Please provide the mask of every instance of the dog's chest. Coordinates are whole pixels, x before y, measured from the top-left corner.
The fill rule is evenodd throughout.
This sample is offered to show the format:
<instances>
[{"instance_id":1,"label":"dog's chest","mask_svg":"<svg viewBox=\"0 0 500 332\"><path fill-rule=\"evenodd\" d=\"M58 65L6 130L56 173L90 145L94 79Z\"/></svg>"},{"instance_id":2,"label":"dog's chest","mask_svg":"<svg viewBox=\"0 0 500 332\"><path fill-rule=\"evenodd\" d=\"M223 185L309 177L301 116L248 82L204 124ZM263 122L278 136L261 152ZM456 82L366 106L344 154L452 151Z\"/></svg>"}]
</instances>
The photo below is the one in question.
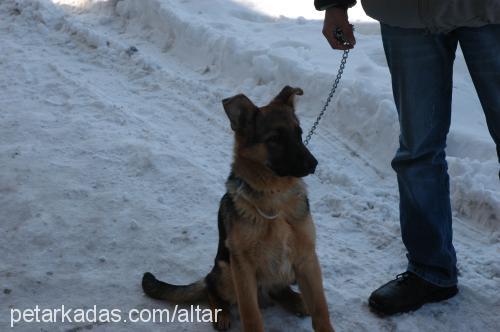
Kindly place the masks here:
<instances>
[{"instance_id":1,"label":"dog's chest","mask_svg":"<svg viewBox=\"0 0 500 332\"><path fill-rule=\"evenodd\" d=\"M286 225L286 221L278 219L279 220L269 221L268 229L265 232L260 241L255 243L254 249L257 271L257 281L262 286L270 286L280 284L287 285L295 281L295 275L293 269L293 235L288 225Z\"/></svg>"}]
</instances>

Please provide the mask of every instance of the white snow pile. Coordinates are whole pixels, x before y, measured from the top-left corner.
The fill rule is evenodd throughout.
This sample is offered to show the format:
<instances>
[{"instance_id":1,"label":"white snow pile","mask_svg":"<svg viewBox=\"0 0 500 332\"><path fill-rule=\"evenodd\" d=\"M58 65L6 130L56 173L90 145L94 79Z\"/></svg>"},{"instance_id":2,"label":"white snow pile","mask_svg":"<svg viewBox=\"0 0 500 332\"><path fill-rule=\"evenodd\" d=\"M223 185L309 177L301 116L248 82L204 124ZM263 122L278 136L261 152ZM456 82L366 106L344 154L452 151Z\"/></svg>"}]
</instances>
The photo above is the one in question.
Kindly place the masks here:
<instances>
[{"instance_id":1,"label":"white snow pile","mask_svg":"<svg viewBox=\"0 0 500 332\"><path fill-rule=\"evenodd\" d=\"M150 0L92 1L88 0L0 0L0 72L0 219L0 329L11 326L10 309L49 308L116 308L125 312L130 309L174 308L169 304L145 298L139 284L143 272L152 271L162 280L186 284L204 276L210 270L217 247L217 210L231 162L232 134L219 101L242 91L259 105L268 102L285 84L302 87L306 94L298 100L297 111L306 132L324 103L339 64L341 53L332 51L322 37L320 15L299 1L227 0L196 1ZM453 120L447 150L452 186L455 244L459 261L460 295L443 303L428 305L416 312L381 319L369 311L366 300L371 291L405 269L405 251L400 239L398 197L395 177L389 165L397 146L398 124L378 26L366 18L359 7L353 13L358 43L350 54L344 76L330 108L310 146L320 163L317 174L307 178L313 215L317 226L318 248L331 316L338 331L497 331L500 325L500 185L495 150L461 52L457 56L454 81ZM133 331L212 331L210 323L143 323L67 322L51 323L16 323L18 331L60 330ZM274 306L262 309L267 331L310 331L310 318L298 319ZM239 330L240 323L234 310L233 330Z\"/></svg>"}]
</instances>

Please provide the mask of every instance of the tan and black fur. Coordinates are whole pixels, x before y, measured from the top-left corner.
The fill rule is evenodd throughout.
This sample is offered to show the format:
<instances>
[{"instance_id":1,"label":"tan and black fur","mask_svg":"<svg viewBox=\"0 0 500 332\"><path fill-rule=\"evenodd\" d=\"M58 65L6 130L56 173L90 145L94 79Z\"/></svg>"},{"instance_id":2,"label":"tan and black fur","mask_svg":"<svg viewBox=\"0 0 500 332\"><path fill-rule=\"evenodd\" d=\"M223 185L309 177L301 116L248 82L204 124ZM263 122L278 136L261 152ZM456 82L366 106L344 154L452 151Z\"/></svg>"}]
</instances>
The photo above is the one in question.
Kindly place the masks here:
<instances>
[{"instance_id":1,"label":"tan and black fur","mask_svg":"<svg viewBox=\"0 0 500 332\"><path fill-rule=\"evenodd\" d=\"M316 160L303 144L301 137L302 132L294 110L294 95L302 95L302 90L287 86L266 106L258 108L244 94L223 100L223 105L235 133L234 160L231 173L226 183L227 191L220 203L218 218L219 241L213 269L204 279L186 286L171 285L158 280L149 272L144 275L142 285L145 293L154 298L167 300L176 303L208 301L212 309L222 309L214 326L217 330L224 330L230 327L230 304L238 304L243 330L247 332L265 331L259 307L259 294L265 294L296 315L311 315L314 331L333 332L323 288L321 272L315 250L315 229L310 213L306 189L301 177L313 173L317 164ZM292 290L290 284L298 283L300 294Z\"/></svg>"}]
</instances>

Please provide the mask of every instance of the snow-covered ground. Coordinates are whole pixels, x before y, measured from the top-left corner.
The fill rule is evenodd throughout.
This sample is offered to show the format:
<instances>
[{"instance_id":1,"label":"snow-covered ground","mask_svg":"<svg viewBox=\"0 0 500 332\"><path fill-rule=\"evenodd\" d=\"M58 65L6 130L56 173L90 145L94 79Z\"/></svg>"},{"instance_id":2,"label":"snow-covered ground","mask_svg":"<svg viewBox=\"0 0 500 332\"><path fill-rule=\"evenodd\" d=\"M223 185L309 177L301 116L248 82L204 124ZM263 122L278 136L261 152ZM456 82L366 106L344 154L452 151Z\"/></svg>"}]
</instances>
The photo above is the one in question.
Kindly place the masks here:
<instances>
[{"instance_id":1,"label":"snow-covered ground","mask_svg":"<svg viewBox=\"0 0 500 332\"><path fill-rule=\"evenodd\" d=\"M329 49L321 34L321 16L312 9L312 1L216 0L207 1L139 0L105 1L65 0L1 0L0 5L0 204L0 330L10 326L10 308L57 308L63 305L74 308L171 308L168 304L145 298L139 284L143 271L154 271L160 279L183 283L203 277L210 270L217 244L216 213L231 159L232 137L220 100L242 91L259 104L264 104L286 84L302 87L306 93L296 105L305 131L310 127L328 92L342 54ZM332 319L338 331L496 331L500 328L500 191L496 153L461 53L457 55L454 88L454 115L448 150L452 189L455 238L460 270L460 295L443 303L429 305L416 312L383 319L369 312L366 300L372 290L405 269L404 248L400 240L397 187L389 163L397 144L398 126L378 26L357 8L353 13L358 42L350 56L341 86L310 147L320 162L317 174L307 179L318 236L318 247ZM29 324L17 324L17 331L85 330L108 331L212 331L210 324L99 323ZM267 331L310 331L310 319L296 319L275 306L263 310Z\"/></svg>"}]
</instances>

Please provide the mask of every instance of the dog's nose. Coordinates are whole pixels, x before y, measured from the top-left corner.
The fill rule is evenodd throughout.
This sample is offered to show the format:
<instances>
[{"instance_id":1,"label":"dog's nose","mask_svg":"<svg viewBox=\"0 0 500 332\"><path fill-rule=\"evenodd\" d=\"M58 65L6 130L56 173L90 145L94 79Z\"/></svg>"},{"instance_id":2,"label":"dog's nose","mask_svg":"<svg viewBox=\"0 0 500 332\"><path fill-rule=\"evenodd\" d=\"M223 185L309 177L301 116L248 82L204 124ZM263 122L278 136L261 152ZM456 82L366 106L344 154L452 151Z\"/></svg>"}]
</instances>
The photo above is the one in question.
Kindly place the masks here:
<instances>
[{"instance_id":1,"label":"dog's nose","mask_svg":"<svg viewBox=\"0 0 500 332\"><path fill-rule=\"evenodd\" d=\"M306 160L305 163L306 163L305 168L308 170L309 174L313 174L314 173L316 168L318 164L318 161L312 156Z\"/></svg>"}]
</instances>

